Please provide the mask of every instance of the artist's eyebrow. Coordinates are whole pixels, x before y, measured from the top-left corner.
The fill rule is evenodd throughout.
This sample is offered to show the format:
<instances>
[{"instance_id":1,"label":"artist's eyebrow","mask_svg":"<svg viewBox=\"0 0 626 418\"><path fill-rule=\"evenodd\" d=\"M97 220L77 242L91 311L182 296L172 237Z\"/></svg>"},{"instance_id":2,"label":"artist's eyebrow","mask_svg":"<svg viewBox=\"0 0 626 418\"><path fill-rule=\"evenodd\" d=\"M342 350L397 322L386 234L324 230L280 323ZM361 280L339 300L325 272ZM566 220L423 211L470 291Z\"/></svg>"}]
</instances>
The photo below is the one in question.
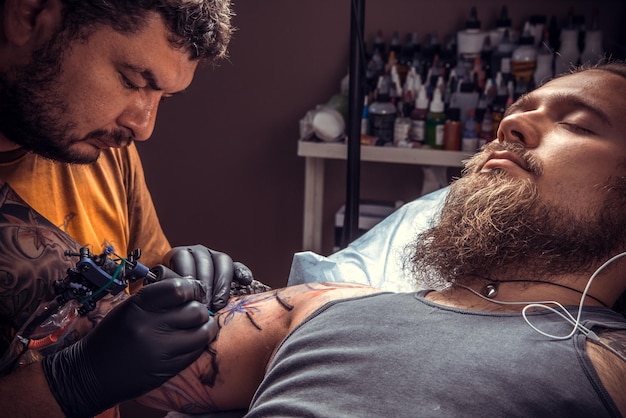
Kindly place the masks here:
<instances>
[{"instance_id":1,"label":"artist's eyebrow","mask_svg":"<svg viewBox=\"0 0 626 418\"><path fill-rule=\"evenodd\" d=\"M612 128L613 125L608 115L603 110L598 108L579 96L566 93L555 93L546 98L547 105L551 107L556 106L561 106L571 108L580 109L590 113L599 119L604 124ZM505 117L518 111L522 111L525 109L531 109L535 103L540 99L531 93L530 93L520 97L518 100L509 106L504 115Z\"/></svg>"},{"instance_id":2,"label":"artist's eyebrow","mask_svg":"<svg viewBox=\"0 0 626 418\"><path fill-rule=\"evenodd\" d=\"M162 91L164 90L158 83L154 74L151 70L143 68L137 67L131 64L123 64L127 69L140 75L148 84L151 89L158 91ZM168 93L168 96L172 96L176 94L184 92L186 90L182 90L177 92Z\"/></svg>"}]
</instances>

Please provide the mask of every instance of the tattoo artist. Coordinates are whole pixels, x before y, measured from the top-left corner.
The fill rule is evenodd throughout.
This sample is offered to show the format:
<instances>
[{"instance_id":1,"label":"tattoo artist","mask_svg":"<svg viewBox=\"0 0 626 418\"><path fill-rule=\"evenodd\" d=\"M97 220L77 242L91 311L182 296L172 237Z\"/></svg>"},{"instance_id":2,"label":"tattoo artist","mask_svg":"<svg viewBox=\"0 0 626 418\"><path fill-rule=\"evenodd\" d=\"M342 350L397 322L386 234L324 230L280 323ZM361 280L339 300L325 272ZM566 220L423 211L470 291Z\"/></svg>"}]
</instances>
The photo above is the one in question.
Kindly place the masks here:
<instances>
[{"instance_id":1,"label":"tattoo artist","mask_svg":"<svg viewBox=\"0 0 626 418\"><path fill-rule=\"evenodd\" d=\"M99 0L0 0L0 178L37 212L94 252L112 244L119 255L140 247L143 253L141 262L149 267L162 263L179 274L197 279L173 278L131 290L132 296L114 308L87 337L43 360L0 377L0 408L3 416L93 416L109 409L108 416L115 416L118 403L136 397L156 387L188 366L216 335L216 325L203 302L215 311L225 306L233 279L249 283L253 277L248 269L225 254L199 245L172 248L160 225L143 174L143 168L134 141L145 141L152 135L159 102L189 87L200 62L213 62L224 57L231 34L231 6L228 0L161 0L149 1ZM12 277L5 273L0 284L0 349L5 350L24 320L51 294L52 277Z\"/></svg>"}]
</instances>

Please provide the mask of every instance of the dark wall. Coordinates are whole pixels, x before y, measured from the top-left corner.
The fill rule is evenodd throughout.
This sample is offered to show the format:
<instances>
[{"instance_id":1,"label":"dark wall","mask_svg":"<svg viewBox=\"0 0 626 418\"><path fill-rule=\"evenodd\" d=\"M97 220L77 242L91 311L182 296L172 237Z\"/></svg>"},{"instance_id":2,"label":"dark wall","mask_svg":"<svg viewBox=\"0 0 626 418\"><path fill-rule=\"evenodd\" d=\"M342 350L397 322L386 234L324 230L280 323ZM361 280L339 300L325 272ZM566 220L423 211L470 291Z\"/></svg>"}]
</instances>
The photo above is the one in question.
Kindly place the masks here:
<instances>
[{"instance_id":1,"label":"dark wall","mask_svg":"<svg viewBox=\"0 0 626 418\"><path fill-rule=\"evenodd\" d=\"M240 0L235 2L237 31L230 46L230 59L213 68L201 68L187 93L168 101L161 109L153 139L139 147L144 160L146 175L163 226L173 245L200 243L226 252L249 265L258 278L274 286L285 285L293 253L301 250L304 170L304 160L296 155L299 119L317 104L324 103L339 90L340 80L347 74L349 48L350 0ZM366 6L366 36L368 43L379 28L388 38L395 29L402 34L416 30L422 38L426 33L437 31L441 38L460 29L472 5L476 5L484 29L490 29L503 3L508 6L514 25L519 26L530 14L540 13L565 19L570 5L590 19L593 7L600 7L601 25L612 48L626 44L622 23L626 21L624 0L566 1L511 0L506 2L450 0L446 1L388 0L368 0ZM420 170L415 166L363 163L361 197L409 201L420 194ZM327 164L325 207L324 253L332 249L332 229L334 213L343 201L345 189L345 163L334 161Z\"/></svg>"}]
</instances>

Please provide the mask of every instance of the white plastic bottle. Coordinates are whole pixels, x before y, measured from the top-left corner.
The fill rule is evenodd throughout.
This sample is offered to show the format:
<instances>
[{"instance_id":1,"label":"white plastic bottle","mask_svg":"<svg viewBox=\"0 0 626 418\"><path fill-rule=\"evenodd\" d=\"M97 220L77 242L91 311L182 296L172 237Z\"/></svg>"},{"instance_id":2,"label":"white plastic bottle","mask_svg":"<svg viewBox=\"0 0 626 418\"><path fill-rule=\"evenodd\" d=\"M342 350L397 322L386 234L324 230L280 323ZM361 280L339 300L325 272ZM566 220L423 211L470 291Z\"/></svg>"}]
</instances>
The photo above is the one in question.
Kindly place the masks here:
<instances>
[{"instance_id":1,"label":"white plastic bottle","mask_svg":"<svg viewBox=\"0 0 626 418\"><path fill-rule=\"evenodd\" d=\"M530 23L526 22L523 33L519 41L519 45L513 52L511 58L511 71L517 83L522 78L527 86L535 71L537 63L536 61L537 53L534 42L534 38L530 30Z\"/></svg>"},{"instance_id":2,"label":"white plastic bottle","mask_svg":"<svg viewBox=\"0 0 626 418\"><path fill-rule=\"evenodd\" d=\"M595 11L593 17L591 27L585 31L585 45L582 53L580 59L582 63L588 62L595 63L603 55L602 40L602 32L599 28L597 11Z\"/></svg>"},{"instance_id":3,"label":"white plastic bottle","mask_svg":"<svg viewBox=\"0 0 626 418\"><path fill-rule=\"evenodd\" d=\"M533 76L535 86L539 86L551 79L554 75L554 52L551 47L549 41L549 34L547 30L544 29L543 40L537 48L536 63L537 61L535 72Z\"/></svg>"},{"instance_id":4,"label":"white plastic bottle","mask_svg":"<svg viewBox=\"0 0 626 418\"><path fill-rule=\"evenodd\" d=\"M496 20L495 24L495 28L490 31L489 34L490 41L493 48L496 48L501 41L504 35L504 31L508 31L510 36L512 29L512 22L508 14L508 9L506 5L502 5L500 17Z\"/></svg>"},{"instance_id":5,"label":"white plastic bottle","mask_svg":"<svg viewBox=\"0 0 626 418\"><path fill-rule=\"evenodd\" d=\"M507 80L510 75L511 57L516 45L511 40L509 30L505 30L502 38L492 53L491 60L491 73L496 75L499 71Z\"/></svg>"},{"instance_id":6,"label":"white plastic bottle","mask_svg":"<svg viewBox=\"0 0 626 418\"><path fill-rule=\"evenodd\" d=\"M441 92L437 87L433 94L433 98L431 101L425 124L425 141L424 145L429 148L438 149L443 149L444 145L444 128L446 117L444 110L444 104L442 98Z\"/></svg>"},{"instance_id":7,"label":"white plastic bottle","mask_svg":"<svg viewBox=\"0 0 626 418\"><path fill-rule=\"evenodd\" d=\"M555 75L557 75L568 72L572 66L578 63L580 54L578 48L578 30L576 29L562 28L560 38L561 44L559 50L555 57Z\"/></svg>"},{"instance_id":8,"label":"white plastic bottle","mask_svg":"<svg viewBox=\"0 0 626 418\"><path fill-rule=\"evenodd\" d=\"M479 56L487 33L481 30L481 23L477 16L477 10L474 5L471 9L469 17L465 25L465 29L458 32L457 35L457 49L459 61L464 62L471 67L476 57Z\"/></svg>"},{"instance_id":9,"label":"white plastic bottle","mask_svg":"<svg viewBox=\"0 0 626 418\"><path fill-rule=\"evenodd\" d=\"M478 91L476 91L476 87L473 82L464 80L462 80L458 85L457 91L454 93L456 106L460 108L460 119L463 124L466 120L471 109L475 110L478 105L480 95Z\"/></svg>"},{"instance_id":10,"label":"white plastic bottle","mask_svg":"<svg viewBox=\"0 0 626 418\"><path fill-rule=\"evenodd\" d=\"M425 86L421 85L418 91L418 95L415 102L415 107L410 116L410 120L409 137L410 141L416 144L423 145L425 138L425 125L428 112L429 102L426 92Z\"/></svg>"}]
</instances>

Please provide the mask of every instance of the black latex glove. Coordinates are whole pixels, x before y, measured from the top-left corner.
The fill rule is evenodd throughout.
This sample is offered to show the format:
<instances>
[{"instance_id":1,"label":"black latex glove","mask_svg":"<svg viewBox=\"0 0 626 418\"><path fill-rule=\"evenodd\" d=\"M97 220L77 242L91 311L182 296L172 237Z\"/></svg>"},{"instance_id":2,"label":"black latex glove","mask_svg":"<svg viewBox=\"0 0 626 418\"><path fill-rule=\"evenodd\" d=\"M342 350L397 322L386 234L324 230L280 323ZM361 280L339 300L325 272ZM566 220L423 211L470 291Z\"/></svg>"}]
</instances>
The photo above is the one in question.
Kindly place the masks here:
<instances>
[{"instance_id":1,"label":"black latex glove","mask_svg":"<svg viewBox=\"0 0 626 418\"><path fill-rule=\"evenodd\" d=\"M235 281L243 285L249 285L253 279L252 272L243 264L239 262L233 262L231 257L224 253L210 249L200 244L196 245L175 247L164 256L164 264L174 271L182 276L189 276L201 281L207 286L207 299L205 303L215 312L219 310L225 306L230 296L231 282Z\"/></svg>"},{"instance_id":2,"label":"black latex glove","mask_svg":"<svg viewBox=\"0 0 626 418\"><path fill-rule=\"evenodd\" d=\"M96 327L82 339L71 346L42 360L42 367L52 393L66 415L72 417L92 416L123 401L140 396L157 387L190 365L216 336L218 327L216 321L210 317L206 306L199 302L205 297L204 285L200 281L184 278L176 278L144 286L135 294L110 311Z\"/></svg>"}]
</instances>

